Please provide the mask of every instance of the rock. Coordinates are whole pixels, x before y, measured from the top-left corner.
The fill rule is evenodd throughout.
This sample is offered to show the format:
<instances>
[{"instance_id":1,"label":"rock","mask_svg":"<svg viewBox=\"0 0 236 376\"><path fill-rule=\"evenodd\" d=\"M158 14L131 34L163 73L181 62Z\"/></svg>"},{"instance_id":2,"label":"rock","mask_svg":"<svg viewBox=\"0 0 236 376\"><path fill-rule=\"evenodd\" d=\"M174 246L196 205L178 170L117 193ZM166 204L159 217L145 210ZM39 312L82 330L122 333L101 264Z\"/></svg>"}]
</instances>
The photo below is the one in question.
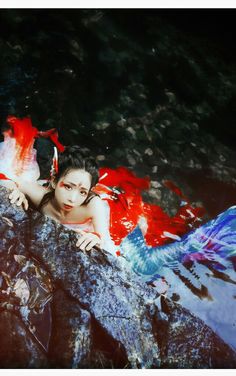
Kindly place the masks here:
<instances>
[{"instance_id":1,"label":"rock","mask_svg":"<svg viewBox=\"0 0 236 376\"><path fill-rule=\"evenodd\" d=\"M92 352L92 345L91 324L92 320L91 316L87 310L82 309L80 304L69 296L63 290L59 289L55 291L52 304L53 309L52 312L52 318L54 330L52 332L49 348L49 352L48 356L50 360L50 366L58 368L74 368L79 365L82 368L89 368L90 362L90 355Z\"/></svg>"},{"instance_id":2,"label":"rock","mask_svg":"<svg viewBox=\"0 0 236 376\"><path fill-rule=\"evenodd\" d=\"M160 202L161 198L161 191L155 188L153 189L152 187L150 190L149 188L148 194L149 192L149 197L155 199L154 203L155 202Z\"/></svg>"},{"instance_id":3,"label":"rock","mask_svg":"<svg viewBox=\"0 0 236 376\"><path fill-rule=\"evenodd\" d=\"M152 156L153 154L153 150L150 148L148 148L143 152L149 156Z\"/></svg>"},{"instance_id":4,"label":"rock","mask_svg":"<svg viewBox=\"0 0 236 376\"><path fill-rule=\"evenodd\" d=\"M1 309L0 316L0 368L45 368L48 364L48 360L43 349L36 342L32 337L30 333L21 320L15 313L10 312L6 310Z\"/></svg>"},{"instance_id":5,"label":"rock","mask_svg":"<svg viewBox=\"0 0 236 376\"><path fill-rule=\"evenodd\" d=\"M110 123L106 122L100 122L102 123L97 123L95 124L95 128L98 130L103 130L107 129L110 125Z\"/></svg>"},{"instance_id":6,"label":"rock","mask_svg":"<svg viewBox=\"0 0 236 376\"><path fill-rule=\"evenodd\" d=\"M136 160L135 159L132 155L128 154L127 157L128 164L131 166L135 166L136 164Z\"/></svg>"},{"instance_id":7,"label":"rock","mask_svg":"<svg viewBox=\"0 0 236 376\"><path fill-rule=\"evenodd\" d=\"M161 184L157 181L151 180L150 184L152 185L150 186L156 189L160 188L161 186Z\"/></svg>"},{"instance_id":8,"label":"rock","mask_svg":"<svg viewBox=\"0 0 236 376\"><path fill-rule=\"evenodd\" d=\"M48 351L45 358L37 348L37 343L30 333L22 335L18 320L14 321L16 336L22 343L22 353L26 357L21 364L28 367L40 366L70 368L152 368L177 366L192 368L196 366L212 367L217 364L231 367L236 365L235 353L200 320L181 307L167 301L161 301L161 310L158 306L159 293L144 283L139 277L129 270L129 266L122 258L118 258L105 251L93 250L89 253L84 253L75 247L76 233L30 209L26 213L17 207L9 204L5 187L0 189L2 199L0 203L0 251L1 270L10 276L19 272L19 263L14 262L13 256L35 258L53 282L54 290L51 306L52 318L52 328ZM9 359L14 357L14 349L11 345L11 317L5 315L6 322L4 338L1 337L0 344L4 344L4 348ZM31 362L28 361L28 352L32 354ZM220 350L220 362L216 362Z\"/></svg>"},{"instance_id":9,"label":"rock","mask_svg":"<svg viewBox=\"0 0 236 376\"><path fill-rule=\"evenodd\" d=\"M135 366L137 361L143 367L157 365L158 349L155 343L152 333L151 328L145 329L146 324L150 323L149 313L146 307L147 300L147 296L150 295L149 299L152 303L155 297L154 291L143 289L143 284L135 278L124 269L122 270L118 260L109 254L94 250L89 254L85 254L80 251L75 251L75 246L76 236L71 231L67 231L60 225L55 224L53 221L48 222L42 217L39 218L38 213L34 213L32 217L32 233L31 252L38 257L49 266L52 277L55 281L60 281L60 285L73 297L79 301L84 309L88 310L105 332L117 342L121 343L125 349L126 357L133 367ZM55 249L55 237L57 240L57 246ZM152 349L150 352L150 342Z\"/></svg>"},{"instance_id":10,"label":"rock","mask_svg":"<svg viewBox=\"0 0 236 376\"><path fill-rule=\"evenodd\" d=\"M105 160L105 156L103 155L98 155L96 158L97 161L104 161Z\"/></svg>"},{"instance_id":11,"label":"rock","mask_svg":"<svg viewBox=\"0 0 236 376\"><path fill-rule=\"evenodd\" d=\"M143 130L144 129L146 135L149 142L152 142L152 135L149 129L145 123L143 126Z\"/></svg>"},{"instance_id":12,"label":"rock","mask_svg":"<svg viewBox=\"0 0 236 376\"><path fill-rule=\"evenodd\" d=\"M155 291L143 284L141 280L128 271L128 269L122 268L118 259L108 253L94 250L88 255L79 250L75 249L76 234L36 212L29 211L27 214L12 206L7 202L1 204L0 213L4 210L4 216L14 223L13 227L6 221L1 221L1 232L2 236L1 247L2 251L1 258L5 258L3 249L8 249L18 230L21 235L17 240L17 253L22 255L25 251L26 242L31 254L44 265L53 280L56 287L62 288L71 298L76 300L84 311L76 310L79 315L74 322L73 331L79 322L82 323L82 332L86 333L87 323L91 314L96 325L101 328L101 343L105 337L110 340L116 350L122 348L123 355L122 359L132 367L157 367L159 363L158 356L159 352L157 344L153 336L149 305L153 303L157 295ZM86 346L78 339L83 337L80 331L64 338L62 329L62 341L65 340L63 347L70 348L65 356L61 356L60 364L66 365L71 358L70 366L81 367L91 354L89 340ZM76 338L73 346L87 348L87 353L82 355L71 348L71 338ZM58 341L54 339L59 335L52 331L52 343ZM55 351L49 349L49 355L51 351L56 362ZM71 308L68 314L62 315L66 317L71 315ZM91 337L94 332L92 326L90 332ZM78 363L74 362L74 358L78 359ZM51 310L56 313L58 309ZM83 312L87 310L87 316ZM118 351L114 351L115 356ZM61 344L57 346L62 348Z\"/></svg>"},{"instance_id":13,"label":"rock","mask_svg":"<svg viewBox=\"0 0 236 376\"><path fill-rule=\"evenodd\" d=\"M168 99L169 103L173 104L176 103L176 98L175 94L167 90L165 90L165 93Z\"/></svg>"},{"instance_id":14,"label":"rock","mask_svg":"<svg viewBox=\"0 0 236 376\"><path fill-rule=\"evenodd\" d=\"M157 324L158 341L161 353L162 362L161 363L162 368L235 368L236 353L223 342L212 330L205 326L202 326L202 321L191 314L185 309L178 304L163 298L164 302L162 302L163 307L169 319L168 323L160 320ZM179 330L175 330L177 326ZM224 353L222 358L222 352Z\"/></svg>"},{"instance_id":15,"label":"rock","mask_svg":"<svg viewBox=\"0 0 236 376\"><path fill-rule=\"evenodd\" d=\"M120 119L120 120L117 121L117 125L121 127L125 127L126 125L126 120L122 115Z\"/></svg>"},{"instance_id":16,"label":"rock","mask_svg":"<svg viewBox=\"0 0 236 376\"><path fill-rule=\"evenodd\" d=\"M132 127L128 127L127 129L126 127L126 131L131 135L133 139L136 139L136 132Z\"/></svg>"}]
</instances>

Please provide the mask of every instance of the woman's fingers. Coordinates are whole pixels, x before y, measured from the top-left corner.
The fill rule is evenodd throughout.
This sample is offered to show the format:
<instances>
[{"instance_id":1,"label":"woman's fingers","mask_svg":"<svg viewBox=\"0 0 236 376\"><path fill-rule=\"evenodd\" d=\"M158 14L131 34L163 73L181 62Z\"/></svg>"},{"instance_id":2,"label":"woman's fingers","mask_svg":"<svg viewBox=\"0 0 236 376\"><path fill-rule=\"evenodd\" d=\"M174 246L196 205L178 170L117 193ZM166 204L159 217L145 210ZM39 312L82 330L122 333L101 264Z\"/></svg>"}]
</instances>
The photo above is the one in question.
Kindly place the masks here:
<instances>
[{"instance_id":1,"label":"woman's fingers","mask_svg":"<svg viewBox=\"0 0 236 376\"><path fill-rule=\"evenodd\" d=\"M83 250L85 250L85 248L87 244L86 238L85 236L81 236L78 241L77 240L76 246Z\"/></svg>"},{"instance_id":2,"label":"woman's fingers","mask_svg":"<svg viewBox=\"0 0 236 376\"><path fill-rule=\"evenodd\" d=\"M10 195L9 194L9 198L11 201L9 202L14 203L15 203L15 201L20 197L20 193L21 193L19 190L15 189L15 191L14 189Z\"/></svg>"},{"instance_id":3,"label":"woman's fingers","mask_svg":"<svg viewBox=\"0 0 236 376\"><path fill-rule=\"evenodd\" d=\"M18 206L21 206L24 199L24 197L21 193L16 201L16 205Z\"/></svg>"},{"instance_id":4,"label":"woman's fingers","mask_svg":"<svg viewBox=\"0 0 236 376\"><path fill-rule=\"evenodd\" d=\"M95 240L91 241L91 242L87 244L86 249L86 251L88 251L92 249L96 244L98 244L96 240Z\"/></svg>"},{"instance_id":5,"label":"woman's fingers","mask_svg":"<svg viewBox=\"0 0 236 376\"><path fill-rule=\"evenodd\" d=\"M28 210L29 205L28 204L28 200L25 198L23 201L23 206L25 210Z\"/></svg>"},{"instance_id":6,"label":"woman's fingers","mask_svg":"<svg viewBox=\"0 0 236 376\"><path fill-rule=\"evenodd\" d=\"M22 195L16 203L17 206L21 206L22 205L26 211L28 208L28 201L25 197L24 194L23 197Z\"/></svg>"},{"instance_id":7,"label":"woman's fingers","mask_svg":"<svg viewBox=\"0 0 236 376\"><path fill-rule=\"evenodd\" d=\"M12 192L9 196L9 197L11 204L17 203L15 204L20 207L22 204L26 211L28 208L28 201L23 193L18 190L19 189L16 189L12 191Z\"/></svg>"},{"instance_id":8,"label":"woman's fingers","mask_svg":"<svg viewBox=\"0 0 236 376\"><path fill-rule=\"evenodd\" d=\"M97 237L92 234L86 233L86 234L80 237L77 242L76 245L78 247L82 250L84 250L88 251L92 249L96 244L99 244L99 240L98 237Z\"/></svg>"}]
</instances>

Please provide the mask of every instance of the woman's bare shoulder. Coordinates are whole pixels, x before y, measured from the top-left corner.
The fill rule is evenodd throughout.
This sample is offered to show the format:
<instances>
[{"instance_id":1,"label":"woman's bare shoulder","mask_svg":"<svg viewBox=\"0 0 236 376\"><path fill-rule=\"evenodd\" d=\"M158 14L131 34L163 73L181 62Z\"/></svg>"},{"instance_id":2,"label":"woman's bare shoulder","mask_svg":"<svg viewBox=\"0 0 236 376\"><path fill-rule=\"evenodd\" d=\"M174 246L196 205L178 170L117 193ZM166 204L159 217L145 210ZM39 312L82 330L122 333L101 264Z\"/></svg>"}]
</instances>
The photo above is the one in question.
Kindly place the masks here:
<instances>
[{"instance_id":1,"label":"woman's bare shoulder","mask_svg":"<svg viewBox=\"0 0 236 376\"><path fill-rule=\"evenodd\" d=\"M24 181L22 180L18 182L19 188L33 203L36 207L39 205L43 197L48 191L48 189L36 182Z\"/></svg>"},{"instance_id":2,"label":"woman's bare shoulder","mask_svg":"<svg viewBox=\"0 0 236 376\"><path fill-rule=\"evenodd\" d=\"M88 210L91 214L91 216L97 212L102 210L104 206L104 204L102 200L99 196L94 196L89 202L87 205L87 208Z\"/></svg>"}]
</instances>

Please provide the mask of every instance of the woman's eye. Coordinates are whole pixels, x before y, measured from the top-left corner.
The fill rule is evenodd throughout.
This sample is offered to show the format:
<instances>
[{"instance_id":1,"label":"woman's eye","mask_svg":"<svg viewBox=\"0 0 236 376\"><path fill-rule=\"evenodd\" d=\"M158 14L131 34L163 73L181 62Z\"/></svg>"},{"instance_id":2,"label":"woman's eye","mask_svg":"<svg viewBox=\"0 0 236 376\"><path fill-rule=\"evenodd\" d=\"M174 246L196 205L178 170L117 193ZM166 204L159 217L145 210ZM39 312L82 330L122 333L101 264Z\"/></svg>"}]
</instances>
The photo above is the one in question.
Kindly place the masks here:
<instances>
[{"instance_id":1,"label":"woman's eye","mask_svg":"<svg viewBox=\"0 0 236 376\"><path fill-rule=\"evenodd\" d=\"M67 190L71 190L72 189L71 186L65 184L64 186Z\"/></svg>"},{"instance_id":2,"label":"woman's eye","mask_svg":"<svg viewBox=\"0 0 236 376\"><path fill-rule=\"evenodd\" d=\"M82 196L86 196L87 192L83 191L80 192Z\"/></svg>"}]
</instances>

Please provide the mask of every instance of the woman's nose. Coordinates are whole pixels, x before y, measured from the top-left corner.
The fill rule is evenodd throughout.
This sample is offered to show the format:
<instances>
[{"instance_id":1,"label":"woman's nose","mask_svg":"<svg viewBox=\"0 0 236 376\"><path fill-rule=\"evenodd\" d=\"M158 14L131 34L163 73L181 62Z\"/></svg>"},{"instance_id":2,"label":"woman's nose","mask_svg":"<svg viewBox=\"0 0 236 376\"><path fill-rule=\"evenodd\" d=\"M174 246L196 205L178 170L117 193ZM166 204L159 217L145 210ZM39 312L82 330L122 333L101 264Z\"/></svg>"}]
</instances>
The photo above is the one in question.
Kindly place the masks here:
<instances>
[{"instance_id":1,"label":"woman's nose","mask_svg":"<svg viewBox=\"0 0 236 376\"><path fill-rule=\"evenodd\" d=\"M75 191L71 192L69 199L69 200L71 203L75 203L77 199L78 195L79 194Z\"/></svg>"}]
</instances>

